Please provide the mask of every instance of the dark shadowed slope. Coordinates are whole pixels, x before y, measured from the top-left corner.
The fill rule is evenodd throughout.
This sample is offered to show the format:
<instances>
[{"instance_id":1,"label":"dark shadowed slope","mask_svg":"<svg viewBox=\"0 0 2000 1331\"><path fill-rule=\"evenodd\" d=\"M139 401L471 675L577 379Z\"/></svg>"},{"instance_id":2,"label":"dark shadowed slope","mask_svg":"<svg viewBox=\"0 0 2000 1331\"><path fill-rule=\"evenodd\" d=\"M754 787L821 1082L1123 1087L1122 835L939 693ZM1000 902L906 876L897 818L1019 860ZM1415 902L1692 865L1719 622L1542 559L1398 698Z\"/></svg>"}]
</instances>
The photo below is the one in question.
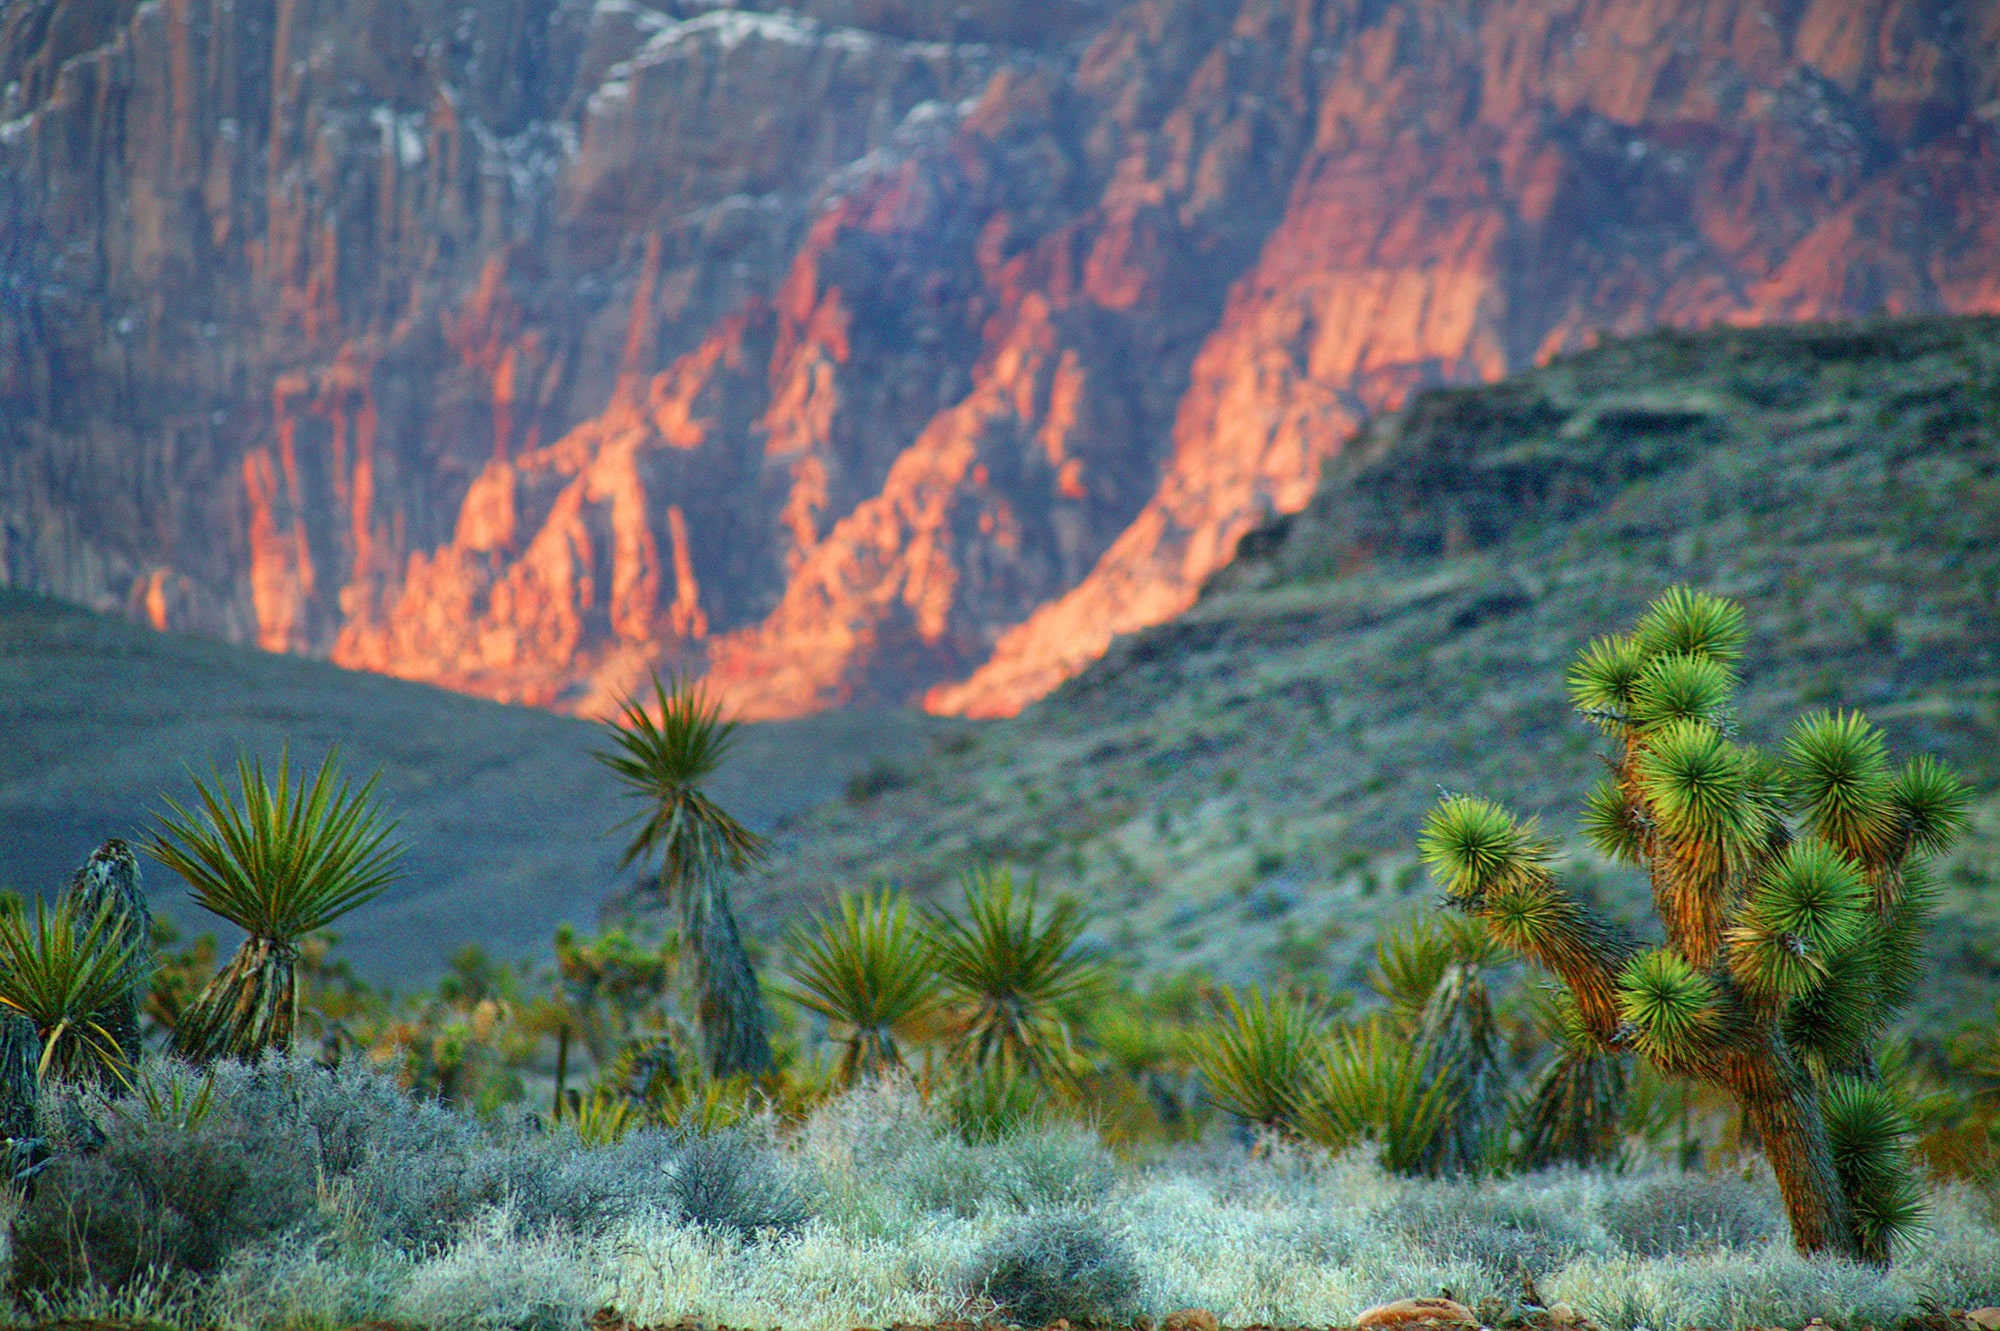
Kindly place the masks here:
<instances>
[{"instance_id":1,"label":"dark shadowed slope","mask_svg":"<svg viewBox=\"0 0 2000 1331\"><path fill-rule=\"evenodd\" d=\"M202 772L232 764L239 744L274 761L282 745L312 765L335 742L357 778L381 768L383 797L409 843L406 878L385 897L342 922L343 950L363 975L406 985L430 978L452 951L471 941L510 957L542 946L559 920L588 921L620 880L612 826L631 811L612 778L588 756L598 739L588 723L296 658L150 630L39 598L0 589L0 884L22 891L51 889L102 837L140 835L163 790L184 801L193 793L183 762ZM931 732L951 728L916 713L854 712L747 727L714 788L725 805L760 829L840 791L849 778L879 763L911 759ZM180 923L211 927L168 870L147 861L146 879L157 907Z\"/></svg>"}]
</instances>

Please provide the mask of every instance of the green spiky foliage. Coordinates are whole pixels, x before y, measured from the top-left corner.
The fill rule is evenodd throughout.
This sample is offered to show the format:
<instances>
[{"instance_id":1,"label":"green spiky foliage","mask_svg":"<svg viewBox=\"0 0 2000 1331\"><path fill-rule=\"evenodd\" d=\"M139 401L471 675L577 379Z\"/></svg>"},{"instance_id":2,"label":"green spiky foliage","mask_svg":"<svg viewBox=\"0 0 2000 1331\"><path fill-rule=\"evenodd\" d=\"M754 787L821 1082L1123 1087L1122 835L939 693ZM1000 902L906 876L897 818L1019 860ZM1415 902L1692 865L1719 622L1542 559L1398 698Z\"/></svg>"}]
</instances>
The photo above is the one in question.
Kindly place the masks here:
<instances>
[{"instance_id":1,"label":"green spiky foliage","mask_svg":"<svg viewBox=\"0 0 2000 1331\"><path fill-rule=\"evenodd\" d=\"M1224 990L1217 1019L1189 1035L1189 1051L1202 1077L1209 1100L1248 1125L1281 1133L1295 1133L1310 1084L1318 1074L1329 1046L1330 1034L1325 1011L1313 1001L1284 992L1252 989L1243 995Z\"/></svg>"},{"instance_id":2,"label":"green spiky foliage","mask_svg":"<svg viewBox=\"0 0 2000 1331\"><path fill-rule=\"evenodd\" d=\"M152 914L143 889L138 859L125 841L113 837L102 843L72 877L68 893L75 902L75 919L85 928L102 911L110 912L110 938L130 953L121 986L100 1021L117 1043L125 1063L136 1068L143 1053L141 1015L152 981Z\"/></svg>"},{"instance_id":3,"label":"green spiky foliage","mask_svg":"<svg viewBox=\"0 0 2000 1331\"><path fill-rule=\"evenodd\" d=\"M1888 1117L1895 1095L1879 1080L1873 1046L1918 979L1918 944L1931 899L1921 862L1947 848L1965 827L1966 790L1945 767L1925 757L1892 771L1881 734L1858 714L1816 712L1799 720L1775 755L1743 745L1734 734L1733 697L1746 629L1740 605L1680 587L1656 600L1630 634L1590 644L1570 671L1569 690L1579 712L1610 736L1609 775L1585 803L1584 835L1601 850L1646 870L1665 943L1647 950L1586 911L1557 882L1537 831L1485 799L1449 797L1431 814L1421 839L1422 854L1449 897L1500 941L1553 971L1566 987L1578 1038L1591 1050L1639 1052L1670 1076L1694 1078L1732 1095L1773 1166L1798 1248L1881 1262L1920 1220L1904 1130Z\"/></svg>"},{"instance_id":4,"label":"green spiky foliage","mask_svg":"<svg viewBox=\"0 0 2000 1331\"><path fill-rule=\"evenodd\" d=\"M1002 868L977 871L966 880L964 917L934 912L927 915L929 942L947 1001L955 1009L959 1051L981 1064L1004 1063L1034 1075L1066 1079L1075 1071L1076 1058L1063 1008L1094 990L1103 978L1101 968L1076 948L1087 921L1074 903L1065 900L1040 910L1034 881L1018 893L1009 870Z\"/></svg>"},{"instance_id":5,"label":"green spiky foliage","mask_svg":"<svg viewBox=\"0 0 2000 1331\"><path fill-rule=\"evenodd\" d=\"M787 968L793 999L834 1023L844 1046L836 1074L844 1086L904 1066L896 1035L936 1008L940 983L932 963L929 943L915 922L904 899L887 891L863 897L842 893L833 910L815 919L809 928L794 931Z\"/></svg>"},{"instance_id":6,"label":"green spiky foliage","mask_svg":"<svg viewBox=\"0 0 2000 1331\"><path fill-rule=\"evenodd\" d=\"M761 993L728 900L727 878L760 860L765 853L764 841L739 823L706 794L702 785L727 756L735 727L697 683L654 676L652 708L639 699L623 699L618 717L606 724L612 748L595 754L646 806L631 820L640 826L623 855L623 865L660 855L659 891L663 904L679 908L682 933L694 964L698 1017L709 1074L716 1078L765 1074L775 1069Z\"/></svg>"},{"instance_id":7,"label":"green spiky foliage","mask_svg":"<svg viewBox=\"0 0 2000 1331\"><path fill-rule=\"evenodd\" d=\"M1335 1034L1303 1085L1295 1113L1296 1131L1309 1141L1341 1150L1366 1140L1378 1144L1382 1166L1396 1174L1434 1173L1444 1140L1458 1117L1463 1084L1449 1065L1441 1065L1420 1045L1379 1017Z\"/></svg>"},{"instance_id":8,"label":"green spiky foliage","mask_svg":"<svg viewBox=\"0 0 2000 1331\"><path fill-rule=\"evenodd\" d=\"M1509 958L1476 922L1461 915L1420 914L1378 939L1371 985L1388 1000L1393 1027L1424 1051L1437 1081L1446 1082L1451 1115L1418 1163L1421 1173L1454 1175L1479 1172L1496 1161L1505 1133L1506 1098L1496 1021L1484 972Z\"/></svg>"},{"instance_id":9,"label":"green spiky foliage","mask_svg":"<svg viewBox=\"0 0 2000 1331\"><path fill-rule=\"evenodd\" d=\"M77 899L66 895L52 910L38 897L31 919L25 910L0 911L0 1010L33 1024L33 1068L37 1080L81 1081L101 1085L124 1085L132 1069L106 1019L125 983L135 945L123 933L123 919L112 902L103 900L89 917L81 916ZM26 1115L32 1123L32 1101Z\"/></svg>"},{"instance_id":10,"label":"green spiky foliage","mask_svg":"<svg viewBox=\"0 0 2000 1331\"><path fill-rule=\"evenodd\" d=\"M168 799L148 852L187 881L198 904L242 929L247 936L230 961L178 1015L171 1039L176 1056L201 1064L220 1057L253 1060L269 1048L290 1049L299 1021L300 940L382 893L396 878L401 849L374 799L375 776L357 790L341 777L335 749L312 777L291 775L288 752L281 755L275 781L268 780L260 760L239 756L236 796L231 797L218 773L212 786L196 778L198 813Z\"/></svg>"}]
</instances>

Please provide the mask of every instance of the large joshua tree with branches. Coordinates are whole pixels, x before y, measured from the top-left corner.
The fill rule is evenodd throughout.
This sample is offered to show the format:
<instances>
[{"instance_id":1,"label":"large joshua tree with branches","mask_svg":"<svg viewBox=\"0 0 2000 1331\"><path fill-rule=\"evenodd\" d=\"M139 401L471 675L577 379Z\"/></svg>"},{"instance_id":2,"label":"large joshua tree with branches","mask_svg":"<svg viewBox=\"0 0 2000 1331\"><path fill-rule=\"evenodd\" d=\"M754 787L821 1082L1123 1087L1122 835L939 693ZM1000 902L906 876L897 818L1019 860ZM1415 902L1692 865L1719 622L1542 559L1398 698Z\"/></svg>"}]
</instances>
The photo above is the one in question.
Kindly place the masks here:
<instances>
[{"instance_id":1,"label":"large joshua tree with branches","mask_svg":"<svg viewBox=\"0 0 2000 1331\"><path fill-rule=\"evenodd\" d=\"M1898 1096L1877 1074L1872 1045L1918 979L1920 934L1933 898L1920 869L1964 829L1966 794L1956 776L1928 757L1892 771L1881 734L1857 714L1816 712L1799 719L1776 754L1737 741L1731 707L1745 632L1740 605L1678 587L1655 602L1630 634L1597 640L1580 654L1567 681L1577 710L1611 738L1607 776L1585 803L1584 834L1599 850L1646 870L1665 942L1645 948L1586 910L1559 885L1538 830L1485 799L1448 795L1427 820L1420 850L1452 901L1483 922L1493 938L1555 972L1574 1001L1575 1036L1603 1051L1636 1050L1667 1072L1718 1086L1735 1099L1776 1174L1798 1249L1880 1262L1922 1218Z\"/></svg>"},{"instance_id":2,"label":"large joshua tree with branches","mask_svg":"<svg viewBox=\"0 0 2000 1331\"><path fill-rule=\"evenodd\" d=\"M762 1075L775 1067L756 978L728 902L727 877L763 859L765 843L716 804L701 787L726 756L735 727L696 683L655 679L653 708L629 697L621 703L620 716L606 725L613 747L595 755L648 806L630 820L641 824L620 862L625 865L660 854L659 892L664 904L679 908L684 939L693 957L704 1052L711 1076Z\"/></svg>"}]
</instances>

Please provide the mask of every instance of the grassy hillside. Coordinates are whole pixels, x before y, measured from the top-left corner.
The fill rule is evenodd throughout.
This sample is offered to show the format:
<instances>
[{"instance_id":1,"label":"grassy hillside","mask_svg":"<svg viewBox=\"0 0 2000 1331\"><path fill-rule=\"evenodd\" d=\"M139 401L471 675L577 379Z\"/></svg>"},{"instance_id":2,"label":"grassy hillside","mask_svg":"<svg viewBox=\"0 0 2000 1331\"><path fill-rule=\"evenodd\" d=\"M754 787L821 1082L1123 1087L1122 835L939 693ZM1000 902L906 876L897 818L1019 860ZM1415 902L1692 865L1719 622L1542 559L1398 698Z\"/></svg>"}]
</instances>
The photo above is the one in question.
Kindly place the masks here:
<instances>
[{"instance_id":1,"label":"grassy hillside","mask_svg":"<svg viewBox=\"0 0 2000 1331\"><path fill-rule=\"evenodd\" d=\"M26 892L51 890L104 836L138 837L164 791L185 802L193 794L184 763L205 777L211 764L229 767L241 745L274 761L283 744L313 765L336 742L349 772L360 777L381 768L383 801L402 821L407 875L389 894L340 923L344 952L363 976L404 987L427 981L468 941L506 957L541 949L559 920L588 921L620 884L613 826L632 811L613 780L588 754L600 743L591 724L326 665L152 630L0 588L0 885ZM912 713L856 712L743 728L735 756L714 781L724 804L761 829L841 791L850 777L881 762L906 761L947 724ZM190 926L214 927L167 870L148 861L145 875L157 909Z\"/></svg>"},{"instance_id":2,"label":"grassy hillside","mask_svg":"<svg viewBox=\"0 0 2000 1331\"><path fill-rule=\"evenodd\" d=\"M1435 895L1414 861L1415 832L1441 787L1489 795L1538 814L1573 848L1576 800L1600 770L1596 733L1569 715L1561 675L1590 636L1621 629L1663 587L1684 581L1743 599L1752 630L1741 728L1749 739L1771 742L1802 707L1862 707L1887 730L1898 755L1928 750L1954 762L1980 790L1976 832L1945 868L1946 903L1932 947L1949 980L1926 998L1932 1018L2000 997L2000 398L2000 320L1936 321L1830 328L1666 334L1609 345L1496 386L1431 393L1370 427L1331 467L1310 510L1260 530L1184 619L1121 642L1102 663L1020 718L976 733L913 769L879 774L873 797L830 804L790 826L764 900L773 907L837 886L892 880L935 895L975 860L1010 861L1095 907L1102 941L1164 966L1198 964L1237 978L1285 972L1339 986L1356 976L1376 922L1405 913ZM1577 850L1566 872L1622 913L1642 899L1638 883Z\"/></svg>"}]
</instances>

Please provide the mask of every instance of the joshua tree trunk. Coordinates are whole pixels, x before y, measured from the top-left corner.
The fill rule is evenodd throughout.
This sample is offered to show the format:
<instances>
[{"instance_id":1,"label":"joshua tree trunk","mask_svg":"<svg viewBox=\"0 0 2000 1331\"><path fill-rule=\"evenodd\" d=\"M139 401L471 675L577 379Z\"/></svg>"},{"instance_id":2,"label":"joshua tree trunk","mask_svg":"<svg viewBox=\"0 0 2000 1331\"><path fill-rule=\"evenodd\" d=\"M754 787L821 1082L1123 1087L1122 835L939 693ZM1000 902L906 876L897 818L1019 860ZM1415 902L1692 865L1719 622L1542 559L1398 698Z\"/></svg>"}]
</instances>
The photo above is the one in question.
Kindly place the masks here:
<instances>
[{"instance_id":1,"label":"joshua tree trunk","mask_svg":"<svg viewBox=\"0 0 2000 1331\"><path fill-rule=\"evenodd\" d=\"M1736 1059L1720 1082L1736 1098L1771 1167L1779 1187L1797 1248L1806 1252L1827 1252L1858 1260L1865 1256L1834 1159L1816 1085L1778 1038L1754 1055Z\"/></svg>"},{"instance_id":2,"label":"joshua tree trunk","mask_svg":"<svg viewBox=\"0 0 2000 1331\"><path fill-rule=\"evenodd\" d=\"M694 958L698 1013L708 1070L713 1076L762 1075L774 1069L775 1062L767 1035L759 987L728 903L726 889L717 872L703 873L681 890L685 934Z\"/></svg>"},{"instance_id":3,"label":"joshua tree trunk","mask_svg":"<svg viewBox=\"0 0 2000 1331\"><path fill-rule=\"evenodd\" d=\"M131 946L132 950L120 989L110 1008L97 1017L128 1065L136 1067L143 1053L140 1014L152 980L151 913L143 890L137 857L125 842L116 838L105 841L72 876L70 887L79 934L93 926L100 910L110 901L116 917L101 941L107 947Z\"/></svg>"}]
</instances>

